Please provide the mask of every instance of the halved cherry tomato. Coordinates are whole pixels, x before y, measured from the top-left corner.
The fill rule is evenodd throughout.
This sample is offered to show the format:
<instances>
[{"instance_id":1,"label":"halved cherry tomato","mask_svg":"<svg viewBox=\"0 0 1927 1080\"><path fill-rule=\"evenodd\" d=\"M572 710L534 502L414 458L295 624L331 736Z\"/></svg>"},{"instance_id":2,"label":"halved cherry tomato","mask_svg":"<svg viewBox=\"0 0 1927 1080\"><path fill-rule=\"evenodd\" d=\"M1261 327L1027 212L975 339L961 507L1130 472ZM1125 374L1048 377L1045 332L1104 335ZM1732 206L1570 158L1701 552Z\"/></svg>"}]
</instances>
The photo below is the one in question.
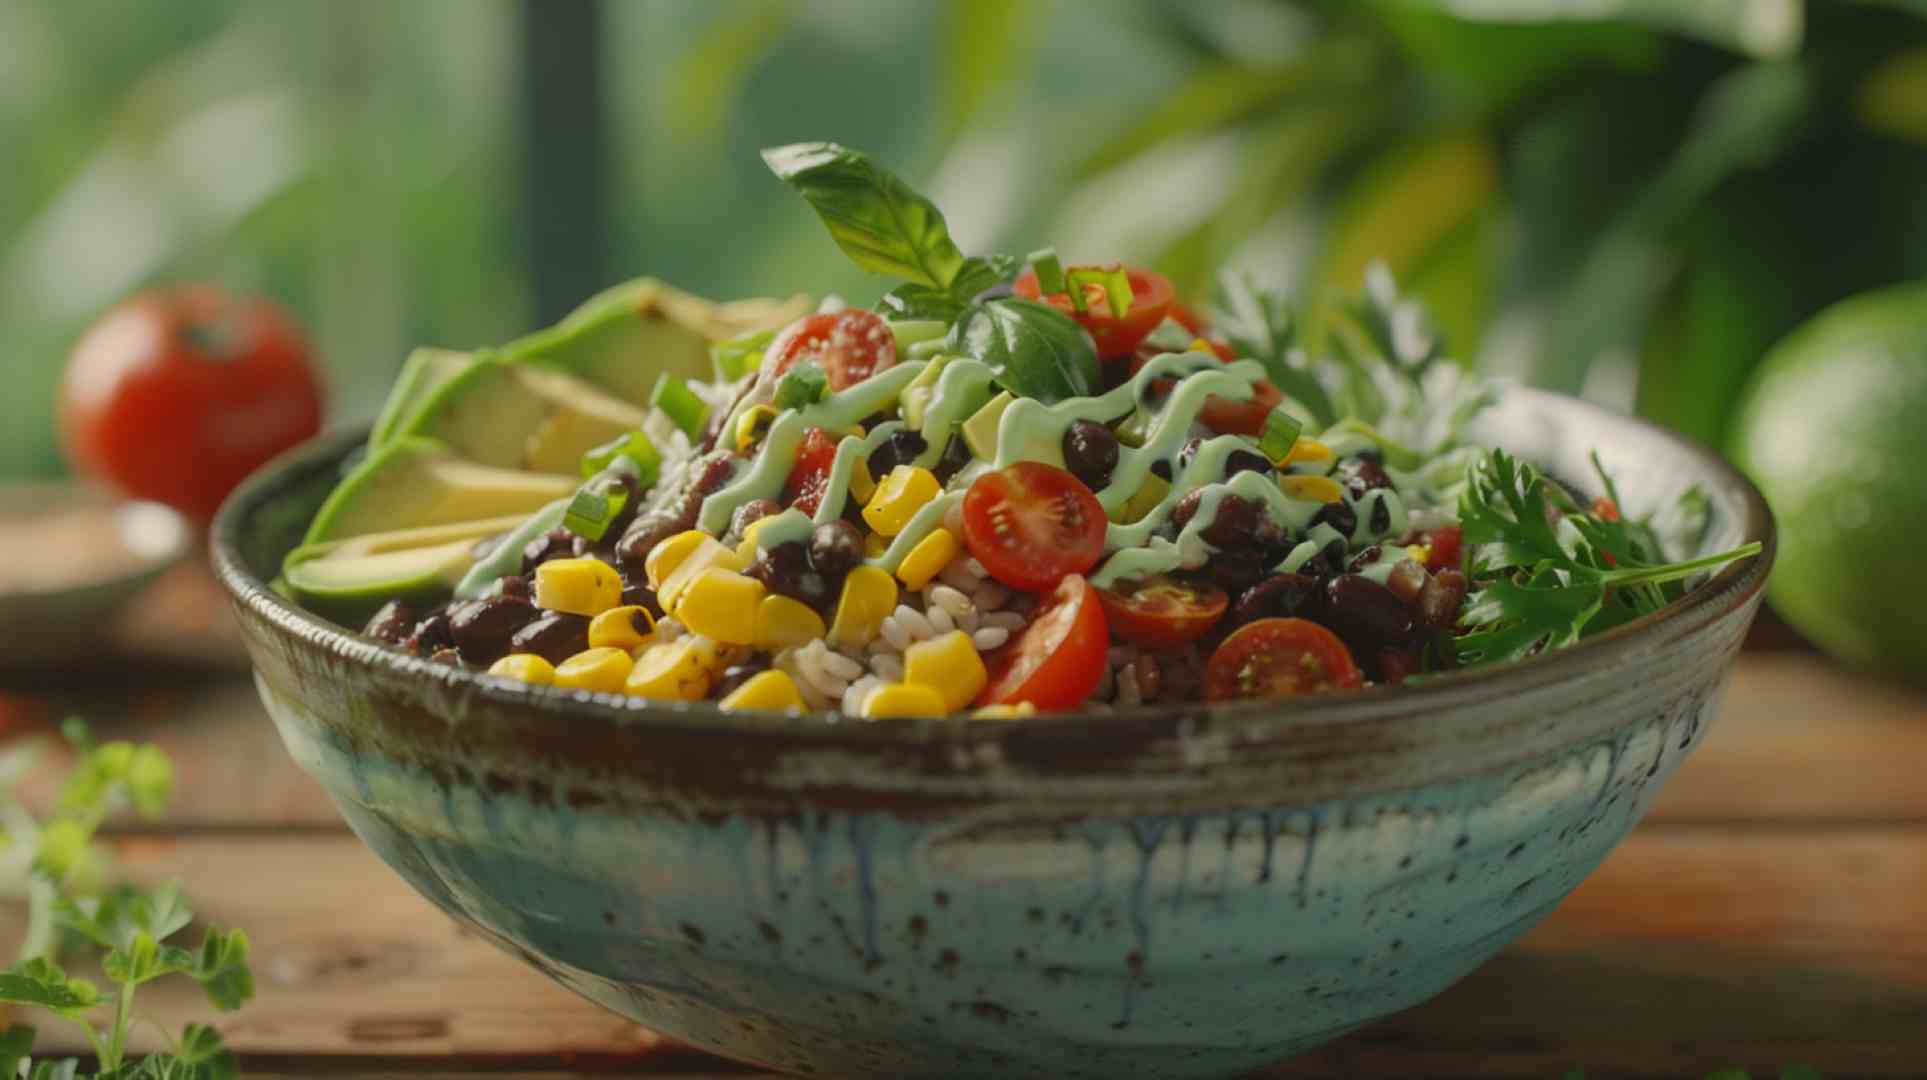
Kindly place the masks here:
<instances>
[{"instance_id":1,"label":"halved cherry tomato","mask_svg":"<svg viewBox=\"0 0 1927 1080\"><path fill-rule=\"evenodd\" d=\"M964 540L972 555L1002 584L1035 592L1053 587L1067 575L1080 574L1094 566L1102 556L1107 524L1106 514L1090 488L1064 469L1038 462L1020 461L1002 470L987 473L973 482L963 498Z\"/></svg>"},{"instance_id":2,"label":"halved cherry tomato","mask_svg":"<svg viewBox=\"0 0 1927 1080\"><path fill-rule=\"evenodd\" d=\"M1126 583L1123 590L1100 589L1099 594L1110 626L1116 635L1138 645L1154 648L1181 645L1201 636L1222 617L1229 604L1228 595L1215 585L1182 581L1158 574L1135 584Z\"/></svg>"},{"instance_id":3,"label":"halved cherry tomato","mask_svg":"<svg viewBox=\"0 0 1927 1080\"><path fill-rule=\"evenodd\" d=\"M1254 385L1252 398L1241 402L1215 395L1208 397L1199 414L1199 421L1221 434L1240 434L1255 437L1262 433L1267 415L1283 400L1282 392L1267 380L1261 380ZM1149 349L1142 349L1134 357L1130 366L1134 374L1159 353ZM1168 392L1173 381L1160 379L1154 381L1154 388L1161 392ZM1228 363L1231 358L1219 352L1219 359Z\"/></svg>"},{"instance_id":4,"label":"halved cherry tomato","mask_svg":"<svg viewBox=\"0 0 1927 1080\"><path fill-rule=\"evenodd\" d=\"M770 381L779 377L797 362L808 359L823 367L831 390L842 390L896 364L896 339L885 319L865 309L847 309L840 312L808 315L781 331L765 352L762 375Z\"/></svg>"},{"instance_id":5,"label":"halved cherry tomato","mask_svg":"<svg viewBox=\"0 0 1927 1080\"><path fill-rule=\"evenodd\" d=\"M1022 634L989 657L989 681L977 700L978 705L1030 703L1041 710L1074 708L1084 703L1100 682L1107 660L1109 637L1104 612L1096 590L1080 574L1065 576Z\"/></svg>"},{"instance_id":6,"label":"halved cherry tomato","mask_svg":"<svg viewBox=\"0 0 1927 1080\"><path fill-rule=\"evenodd\" d=\"M1460 568L1462 557L1462 528L1457 525L1448 525L1429 530L1423 534L1423 543L1429 546L1430 554L1426 564L1427 569L1435 573L1447 569L1456 570Z\"/></svg>"},{"instance_id":7,"label":"halved cherry tomato","mask_svg":"<svg viewBox=\"0 0 1927 1080\"><path fill-rule=\"evenodd\" d=\"M1336 689L1350 689L1362 686L1362 675L1348 649L1330 630L1303 618L1261 618L1242 627L1225 639L1207 661L1204 680L1206 700L1269 699Z\"/></svg>"},{"instance_id":8,"label":"halved cherry tomato","mask_svg":"<svg viewBox=\"0 0 1927 1080\"><path fill-rule=\"evenodd\" d=\"M1076 313L1066 291L1043 296L1035 271L1028 269L1014 281L1013 290L1017 296L1047 303L1073 318L1091 334L1100 359L1115 359L1130 356L1140 343L1163 322L1175 300L1175 292L1169 280L1155 271L1131 266L1125 271L1133 294L1131 304L1122 317L1113 316L1103 289L1095 284L1085 285L1086 312Z\"/></svg>"},{"instance_id":9,"label":"halved cherry tomato","mask_svg":"<svg viewBox=\"0 0 1927 1080\"><path fill-rule=\"evenodd\" d=\"M796 459L785 485L784 500L786 506L814 515L827 489L839 439L824 429L813 427L807 431L798 449Z\"/></svg>"}]
</instances>

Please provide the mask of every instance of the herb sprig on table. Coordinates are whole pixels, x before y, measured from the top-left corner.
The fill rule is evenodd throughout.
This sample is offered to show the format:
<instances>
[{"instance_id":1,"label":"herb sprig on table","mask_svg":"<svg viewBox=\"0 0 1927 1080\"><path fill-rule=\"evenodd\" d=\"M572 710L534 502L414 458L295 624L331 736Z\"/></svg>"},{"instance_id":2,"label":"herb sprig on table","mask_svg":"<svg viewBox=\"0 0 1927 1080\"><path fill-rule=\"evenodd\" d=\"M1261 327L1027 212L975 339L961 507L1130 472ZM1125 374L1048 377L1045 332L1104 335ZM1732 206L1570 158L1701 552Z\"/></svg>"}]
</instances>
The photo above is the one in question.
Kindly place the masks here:
<instances>
[{"instance_id":1,"label":"herb sprig on table","mask_svg":"<svg viewBox=\"0 0 1927 1080\"><path fill-rule=\"evenodd\" d=\"M169 943L193 918L175 882L150 891L105 884L111 861L94 836L108 816L129 807L148 817L164 811L174 783L171 763L157 748L123 742L96 743L81 724L70 722L64 732L79 756L60 789L55 810L45 821L34 822L12 798L11 785L23 777L40 746L25 742L0 753L0 821L7 824L0 846L28 853L30 928L18 963L0 974L0 1002L41 1007L83 1032L98 1061L97 1073L83 1074L78 1059L33 1060L36 1029L16 1024L0 1032L0 1080L71 1080L82 1075L114 1080L217 1080L238 1075L235 1060L214 1028L192 1023L161 1052L134 1060L127 1050L138 989L149 982L178 975L198 982L216 1010L236 1010L254 994L247 937L239 930L208 929L197 951ZM110 988L69 974L61 961L70 956L96 956Z\"/></svg>"}]
</instances>

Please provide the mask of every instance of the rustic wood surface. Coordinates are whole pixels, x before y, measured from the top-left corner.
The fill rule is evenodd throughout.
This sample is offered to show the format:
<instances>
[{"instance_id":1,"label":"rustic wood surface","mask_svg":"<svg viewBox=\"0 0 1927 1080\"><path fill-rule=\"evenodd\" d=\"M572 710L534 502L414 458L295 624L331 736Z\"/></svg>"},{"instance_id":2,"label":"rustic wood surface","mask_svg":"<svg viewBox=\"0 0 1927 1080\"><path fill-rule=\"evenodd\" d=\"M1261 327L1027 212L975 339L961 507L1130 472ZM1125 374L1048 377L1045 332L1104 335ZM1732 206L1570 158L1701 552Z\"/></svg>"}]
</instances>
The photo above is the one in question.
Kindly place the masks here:
<instances>
[{"instance_id":1,"label":"rustic wood surface","mask_svg":"<svg viewBox=\"0 0 1927 1080\"><path fill-rule=\"evenodd\" d=\"M1440 998L1263 1075L1270 1077L1562 1077L1693 1077L1732 1064L1772 1077L1786 1063L1808 1063L1829 1077L1927 1077L1927 724L1927 694L1842 672L1809 652L1754 651L1743 657L1713 734L1673 781L1648 821L1540 927ZM161 598L202 633L191 643L125 637L126 661L84 672L0 674L0 687L46 715L85 714L103 735L155 740L173 754L180 783L175 809L164 824L120 824L112 840L128 873L141 880L181 877L207 920L246 928L254 941L258 998L219 1024L253 1075L630 1075L670 1080L760 1075L670 1044L585 1002L459 928L408 889L342 826L328 799L283 754L203 579L188 571ZM209 1017L196 992L160 983L143 990L143 1006L168 1025ZM20 922L0 905L0 949ZM58 1047L79 1048L46 1024Z\"/></svg>"}]
</instances>

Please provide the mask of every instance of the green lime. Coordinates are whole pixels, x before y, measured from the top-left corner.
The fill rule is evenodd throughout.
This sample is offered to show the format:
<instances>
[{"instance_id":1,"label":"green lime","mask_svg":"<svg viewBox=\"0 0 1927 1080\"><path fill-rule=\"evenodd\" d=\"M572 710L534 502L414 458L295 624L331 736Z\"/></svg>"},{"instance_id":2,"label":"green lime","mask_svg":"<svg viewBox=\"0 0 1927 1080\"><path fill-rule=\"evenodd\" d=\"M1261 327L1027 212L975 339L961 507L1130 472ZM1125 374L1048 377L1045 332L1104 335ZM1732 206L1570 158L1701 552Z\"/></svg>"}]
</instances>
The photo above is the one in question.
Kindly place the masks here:
<instances>
[{"instance_id":1,"label":"green lime","mask_svg":"<svg viewBox=\"0 0 1927 1080\"><path fill-rule=\"evenodd\" d=\"M1842 301L1813 318L1770 350L1745 394L1730 434L1730 454L1763 490L1779 522L1780 551L1768 592L1776 611L1806 636L1844 661L1927 680L1927 574L1922 570L1927 542L1927 438L1927 282L1878 290Z\"/></svg>"}]
</instances>

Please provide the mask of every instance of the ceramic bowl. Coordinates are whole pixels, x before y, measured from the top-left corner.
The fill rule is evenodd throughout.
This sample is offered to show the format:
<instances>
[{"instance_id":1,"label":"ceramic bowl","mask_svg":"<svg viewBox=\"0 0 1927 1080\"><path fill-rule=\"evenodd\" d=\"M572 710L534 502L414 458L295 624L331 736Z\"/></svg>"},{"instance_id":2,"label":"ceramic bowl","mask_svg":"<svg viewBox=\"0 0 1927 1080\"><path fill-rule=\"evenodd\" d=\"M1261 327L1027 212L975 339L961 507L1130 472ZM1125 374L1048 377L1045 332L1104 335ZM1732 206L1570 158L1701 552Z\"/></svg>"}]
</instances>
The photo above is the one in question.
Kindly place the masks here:
<instances>
[{"instance_id":1,"label":"ceramic bowl","mask_svg":"<svg viewBox=\"0 0 1927 1080\"><path fill-rule=\"evenodd\" d=\"M884 723L724 716L715 710L521 686L410 658L293 608L264 586L355 445L345 438L300 449L249 480L214 524L214 558L240 620L261 695L293 757L325 785L357 833L424 896L569 988L651 1028L716 1053L799 1073L844 1077L1197 1077L1233 1075L1310 1047L1439 993L1543 917L1613 849L1708 728L1773 557L1773 523L1756 490L1712 455L1649 426L1567 398L1519 390L1486 417L1484 434L1576 482L1591 475L1586 455L1597 446L1634 512L1697 485L1711 498L1709 549L1760 539L1764 555L1729 567L1666 610L1547 657L1403 688L1230 707L1162 707L1117 715Z\"/></svg>"}]
</instances>

